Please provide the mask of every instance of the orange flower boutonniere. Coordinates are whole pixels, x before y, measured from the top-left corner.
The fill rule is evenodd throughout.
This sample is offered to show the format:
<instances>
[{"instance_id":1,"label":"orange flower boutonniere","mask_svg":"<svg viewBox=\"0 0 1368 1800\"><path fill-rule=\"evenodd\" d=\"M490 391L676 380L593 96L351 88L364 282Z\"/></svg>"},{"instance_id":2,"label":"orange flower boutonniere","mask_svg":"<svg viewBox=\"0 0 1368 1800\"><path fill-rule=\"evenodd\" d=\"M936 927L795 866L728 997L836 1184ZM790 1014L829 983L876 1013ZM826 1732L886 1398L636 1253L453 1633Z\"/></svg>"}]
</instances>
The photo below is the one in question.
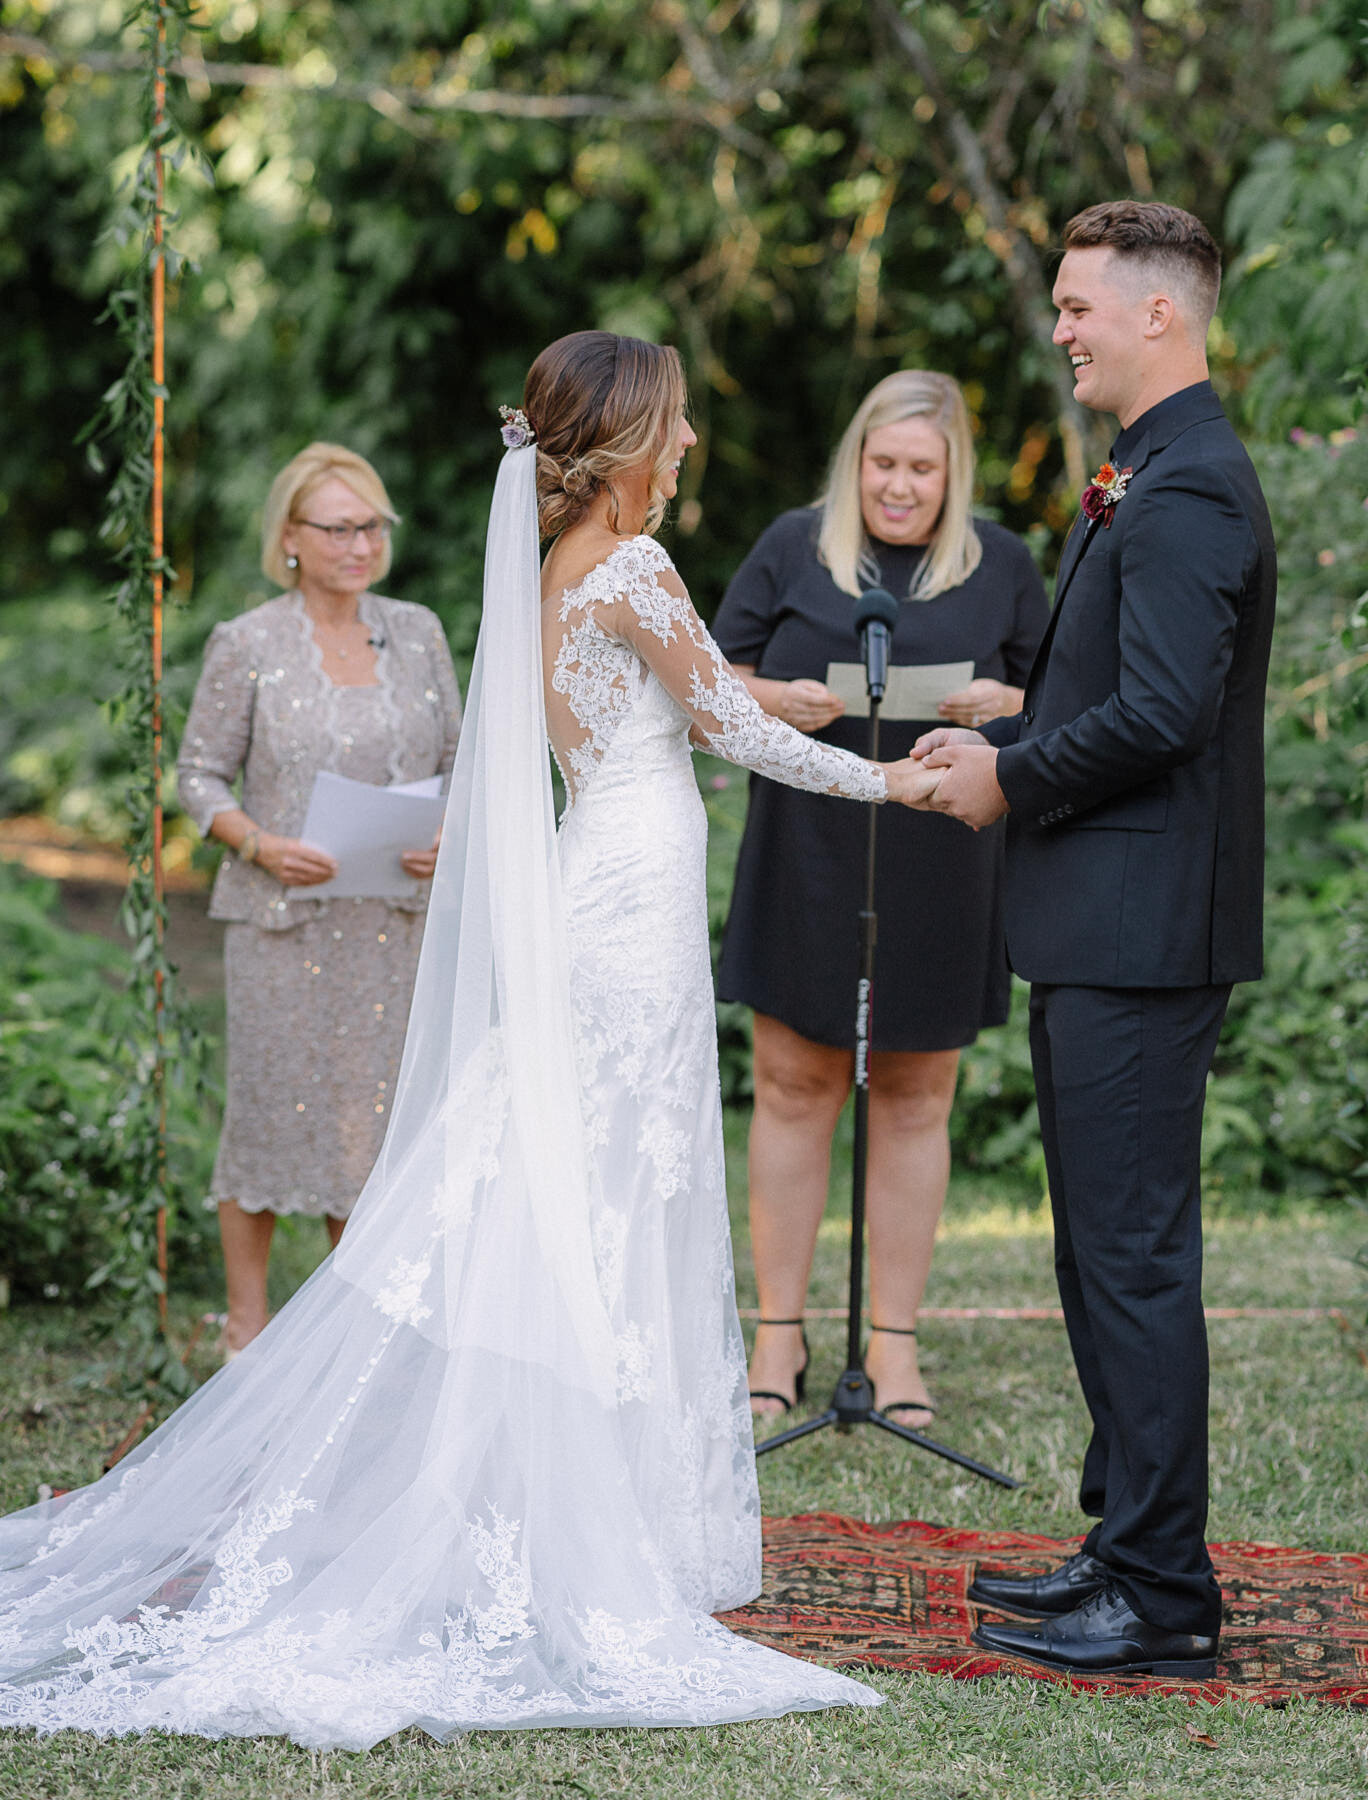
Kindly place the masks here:
<instances>
[{"instance_id":1,"label":"orange flower boutonniere","mask_svg":"<svg viewBox=\"0 0 1368 1800\"><path fill-rule=\"evenodd\" d=\"M1119 472L1108 462L1104 462L1083 492L1081 498L1081 509L1089 520L1100 520L1104 529L1109 529L1117 506L1127 489L1134 470L1129 466Z\"/></svg>"}]
</instances>

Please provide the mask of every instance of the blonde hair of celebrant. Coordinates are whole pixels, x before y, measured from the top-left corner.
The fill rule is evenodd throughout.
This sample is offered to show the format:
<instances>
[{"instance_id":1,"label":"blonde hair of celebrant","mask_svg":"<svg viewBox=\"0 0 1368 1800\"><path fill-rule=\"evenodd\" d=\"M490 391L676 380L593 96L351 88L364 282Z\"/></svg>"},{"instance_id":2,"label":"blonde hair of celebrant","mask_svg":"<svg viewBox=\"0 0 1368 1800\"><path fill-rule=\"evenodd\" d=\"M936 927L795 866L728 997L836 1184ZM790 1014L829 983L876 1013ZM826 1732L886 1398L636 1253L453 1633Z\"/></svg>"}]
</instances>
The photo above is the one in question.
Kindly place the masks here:
<instances>
[{"instance_id":1,"label":"blonde hair of celebrant","mask_svg":"<svg viewBox=\"0 0 1368 1800\"><path fill-rule=\"evenodd\" d=\"M296 582L286 563L282 540L286 526L301 519L301 508L326 481L335 477L346 483L367 506L393 526L399 519L380 476L365 458L339 444L317 441L306 446L277 474L269 491L263 514L261 565L265 574L280 587L290 589ZM387 535L376 571L377 580L388 572L392 557L391 541Z\"/></svg>"},{"instance_id":2,"label":"blonde hair of celebrant","mask_svg":"<svg viewBox=\"0 0 1368 1800\"><path fill-rule=\"evenodd\" d=\"M961 389L953 378L931 371L903 370L884 378L866 395L836 446L825 490L815 503L822 510L817 552L839 588L855 596L881 579L865 527L860 498L861 461L867 435L878 428L913 418L924 417L940 431L947 448L947 481L944 501L935 531L906 598L925 601L963 583L979 565L983 551L970 514L976 468L969 417Z\"/></svg>"}]
</instances>

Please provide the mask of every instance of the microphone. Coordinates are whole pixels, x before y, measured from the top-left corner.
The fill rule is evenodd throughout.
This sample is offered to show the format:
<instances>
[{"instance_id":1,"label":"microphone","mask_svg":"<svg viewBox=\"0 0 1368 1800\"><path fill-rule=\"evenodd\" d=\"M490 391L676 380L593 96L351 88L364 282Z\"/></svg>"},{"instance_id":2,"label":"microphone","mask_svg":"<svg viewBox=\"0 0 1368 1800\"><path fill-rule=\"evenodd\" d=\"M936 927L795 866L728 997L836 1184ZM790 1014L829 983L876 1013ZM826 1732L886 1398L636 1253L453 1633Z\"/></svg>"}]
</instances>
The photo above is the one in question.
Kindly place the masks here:
<instances>
[{"instance_id":1,"label":"microphone","mask_svg":"<svg viewBox=\"0 0 1368 1800\"><path fill-rule=\"evenodd\" d=\"M856 602L853 618L855 628L861 637L869 699L881 702L885 690L891 643L891 633L899 614L899 604L886 589L875 587L862 592Z\"/></svg>"}]
</instances>

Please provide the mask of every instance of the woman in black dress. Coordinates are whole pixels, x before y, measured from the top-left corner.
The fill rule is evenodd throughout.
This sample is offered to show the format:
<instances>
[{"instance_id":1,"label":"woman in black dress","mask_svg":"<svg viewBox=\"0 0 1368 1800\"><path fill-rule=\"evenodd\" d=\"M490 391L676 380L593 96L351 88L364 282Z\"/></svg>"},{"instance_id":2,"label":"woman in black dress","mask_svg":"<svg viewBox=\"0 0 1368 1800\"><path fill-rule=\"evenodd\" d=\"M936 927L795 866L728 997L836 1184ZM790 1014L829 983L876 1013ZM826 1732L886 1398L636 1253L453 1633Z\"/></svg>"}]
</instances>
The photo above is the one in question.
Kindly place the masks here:
<instances>
[{"instance_id":1,"label":"woman in black dress","mask_svg":"<svg viewBox=\"0 0 1368 1800\"><path fill-rule=\"evenodd\" d=\"M893 664L973 663L973 679L940 703L937 719L884 719L880 755L896 760L934 723L973 725L1014 711L1048 616L1043 584L1022 542L1002 527L971 517L974 449L959 385L944 375L906 370L881 381L863 401L836 449L826 493L815 506L782 514L762 535L730 584L713 626L718 642L764 709L832 744L863 752L868 720L843 718L843 702L825 685L829 664L862 660L852 618L855 595L881 585L902 602L892 637ZM858 910L862 906L867 823L860 810L751 776L750 806L720 963L719 995L753 1006L755 1098L749 1150L751 1231L761 1317L750 1367L753 1411L785 1411L800 1394L807 1352L800 1328L816 1234L827 1198L831 1136L852 1082ZM949 1175L948 1123L961 1048L1008 1016L1009 981L1001 926L1002 826L975 833L934 812L907 812L880 822L867 1202L872 1325L866 1365L881 1407L916 1428L934 1412L917 1360L916 1322Z\"/></svg>"}]
</instances>

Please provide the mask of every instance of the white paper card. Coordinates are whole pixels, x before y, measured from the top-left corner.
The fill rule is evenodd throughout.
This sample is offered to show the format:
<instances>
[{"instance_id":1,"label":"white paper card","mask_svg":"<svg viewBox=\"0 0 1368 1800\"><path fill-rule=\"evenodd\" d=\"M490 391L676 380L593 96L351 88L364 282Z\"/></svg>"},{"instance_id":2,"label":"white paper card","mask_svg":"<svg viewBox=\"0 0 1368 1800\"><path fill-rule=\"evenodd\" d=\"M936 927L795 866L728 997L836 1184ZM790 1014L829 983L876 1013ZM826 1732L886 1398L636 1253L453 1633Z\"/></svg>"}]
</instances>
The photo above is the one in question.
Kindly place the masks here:
<instances>
[{"instance_id":1,"label":"white paper card","mask_svg":"<svg viewBox=\"0 0 1368 1800\"><path fill-rule=\"evenodd\" d=\"M973 679L974 662L966 661L940 664L890 666L880 713L882 719L925 721L936 720L939 701L966 688ZM866 673L864 664L832 662L827 666L826 685L845 702L845 716L855 718L869 717L869 707Z\"/></svg>"},{"instance_id":2,"label":"white paper card","mask_svg":"<svg viewBox=\"0 0 1368 1800\"><path fill-rule=\"evenodd\" d=\"M428 885L404 871L399 860L401 852L430 847L446 810L439 776L389 787L360 782L329 772L318 773L300 835L305 842L330 854L339 864L334 878L311 886L286 888L287 899L306 900L357 896L395 898L418 896Z\"/></svg>"}]
</instances>

